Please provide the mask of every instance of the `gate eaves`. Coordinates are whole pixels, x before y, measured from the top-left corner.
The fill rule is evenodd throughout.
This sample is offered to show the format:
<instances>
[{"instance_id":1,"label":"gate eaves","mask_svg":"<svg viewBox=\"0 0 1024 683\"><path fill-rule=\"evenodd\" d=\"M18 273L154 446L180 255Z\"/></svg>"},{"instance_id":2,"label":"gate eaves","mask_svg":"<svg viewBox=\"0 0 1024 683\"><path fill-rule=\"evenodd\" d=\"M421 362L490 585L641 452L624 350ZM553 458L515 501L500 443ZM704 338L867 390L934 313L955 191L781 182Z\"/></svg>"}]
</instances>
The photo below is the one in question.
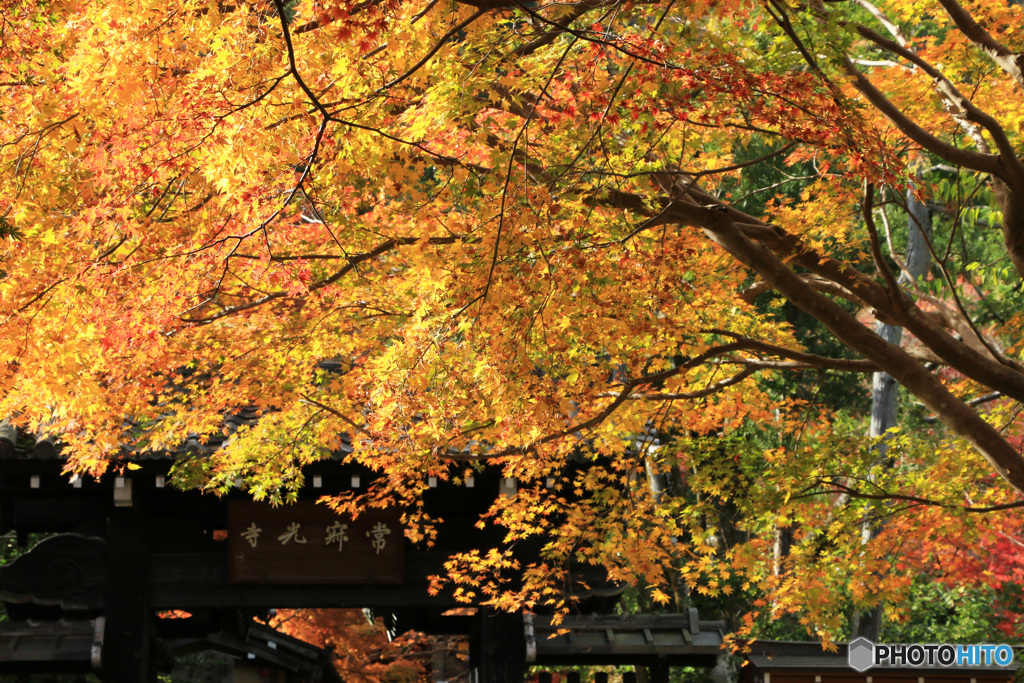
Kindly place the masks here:
<instances>
[{"instance_id":1,"label":"gate eaves","mask_svg":"<svg viewBox=\"0 0 1024 683\"><path fill-rule=\"evenodd\" d=\"M685 614L670 614L570 616L555 625L549 616L526 615L528 663L539 665L630 665L659 663L674 666L713 666L716 658L722 651L724 623L715 621L700 621L696 609L691 609Z\"/></svg>"}]
</instances>

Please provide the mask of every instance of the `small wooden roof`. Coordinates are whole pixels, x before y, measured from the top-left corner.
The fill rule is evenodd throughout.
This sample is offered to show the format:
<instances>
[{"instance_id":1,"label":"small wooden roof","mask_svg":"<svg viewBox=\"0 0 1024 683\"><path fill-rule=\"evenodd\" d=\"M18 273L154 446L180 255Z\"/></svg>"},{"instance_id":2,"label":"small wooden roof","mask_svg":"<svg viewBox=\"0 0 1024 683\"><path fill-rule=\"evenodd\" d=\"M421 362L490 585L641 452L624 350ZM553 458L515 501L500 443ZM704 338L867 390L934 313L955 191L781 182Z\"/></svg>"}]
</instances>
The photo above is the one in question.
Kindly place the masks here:
<instances>
[{"instance_id":1,"label":"small wooden roof","mask_svg":"<svg viewBox=\"0 0 1024 683\"><path fill-rule=\"evenodd\" d=\"M659 663L677 666L711 666L722 652L724 622L700 620L696 608L680 614L664 614L569 616L555 624L550 616L526 615L527 650L529 662L541 665L606 664L611 665L648 664Z\"/></svg>"},{"instance_id":2,"label":"small wooden roof","mask_svg":"<svg viewBox=\"0 0 1024 683\"><path fill-rule=\"evenodd\" d=\"M848 643L838 643L836 652L824 651L820 642L770 641L755 641L746 657L747 664L741 669L740 683L895 683L899 682L926 683L984 683L1013 681L1020 664L1016 661L1007 666L974 666L967 668L945 667L928 667L874 666L863 672L857 672L848 664Z\"/></svg>"}]
</instances>

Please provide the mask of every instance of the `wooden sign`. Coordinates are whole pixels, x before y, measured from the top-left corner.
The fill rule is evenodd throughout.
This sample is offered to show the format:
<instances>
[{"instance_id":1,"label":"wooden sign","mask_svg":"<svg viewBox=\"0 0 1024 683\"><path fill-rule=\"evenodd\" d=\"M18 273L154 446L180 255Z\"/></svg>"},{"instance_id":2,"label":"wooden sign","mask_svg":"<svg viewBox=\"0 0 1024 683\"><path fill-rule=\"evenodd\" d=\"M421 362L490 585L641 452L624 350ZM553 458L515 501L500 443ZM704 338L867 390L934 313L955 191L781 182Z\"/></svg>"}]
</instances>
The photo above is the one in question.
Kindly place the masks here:
<instances>
[{"instance_id":1,"label":"wooden sign","mask_svg":"<svg viewBox=\"0 0 1024 683\"><path fill-rule=\"evenodd\" d=\"M354 519L339 516L326 506L312 502L300 502L275 508L267 504L252 502L229 502L228 511L229 583L396 584L403 581L404 533L397 511L369 511Z\"/></svg>"}]
</instances>

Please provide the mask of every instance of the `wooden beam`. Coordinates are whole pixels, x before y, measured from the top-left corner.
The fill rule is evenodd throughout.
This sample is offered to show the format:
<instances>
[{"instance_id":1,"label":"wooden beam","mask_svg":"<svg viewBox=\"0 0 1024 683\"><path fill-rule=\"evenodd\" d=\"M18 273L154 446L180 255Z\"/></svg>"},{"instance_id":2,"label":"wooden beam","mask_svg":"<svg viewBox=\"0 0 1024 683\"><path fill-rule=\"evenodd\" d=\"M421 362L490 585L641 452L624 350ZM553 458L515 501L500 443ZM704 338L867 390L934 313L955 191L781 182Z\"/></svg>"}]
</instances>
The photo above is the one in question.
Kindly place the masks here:
<instances>
[{"instance_id":1,"label":"wooden beam","mask_svg":"<svg viewBox=\"0 0 1024 683\"><path fill-rule=\"evenodd\" d=\"M154 553L150 573L151 605L154 609L243 608L370 607L376 606L425 607L452 607L460 605L448 594L430 596L426 576L443 572L448 553L430 551L406 552L403 585L311 585L228 584L228 560L226 552Z\"/></svg>"}]
</instances>

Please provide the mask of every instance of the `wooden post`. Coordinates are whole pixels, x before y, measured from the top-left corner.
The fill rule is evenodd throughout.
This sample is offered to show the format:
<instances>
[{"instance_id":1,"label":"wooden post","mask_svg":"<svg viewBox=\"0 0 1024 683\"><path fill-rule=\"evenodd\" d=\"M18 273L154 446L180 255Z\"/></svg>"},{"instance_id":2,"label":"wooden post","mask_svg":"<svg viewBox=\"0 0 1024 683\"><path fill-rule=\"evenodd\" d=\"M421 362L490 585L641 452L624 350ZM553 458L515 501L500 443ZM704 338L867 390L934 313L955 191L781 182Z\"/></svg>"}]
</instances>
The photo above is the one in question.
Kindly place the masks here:
<instances>
[{"instance_id":1,"label":"wooden post","mask_svg":"<svg viewBox=\"0 0 1024 683\"><path fill-rule=\"evenodd\" d=\"M477 683L520 683L524 680L526 672L524 623L522 613L489 613L481 611L477 621L477 633L472 642L471 663L478 671Z\"/></svg>"},{"instance_id":2,"label":"wooden post","mask_svg":"<svg viewBox=\"0 0 1024 683\"><path fill-rule=\"evenodd\" d=\"M106 623L102 656L102 680L106 683L123 683L129 681L144 683L156 683L157 679L152 644L152 617L150 613L148 592L149 574L149 545L144 521L135 508L113 510L108 519L107 534L108 552L105 606Z\"/></svg>"},{"instance_id":3,"label":"wooden post","mask_svg":"<svg viewBox=\"0 0 1024 683\"><path fill-rule=\"evenodd\" d=\"M650 683L669 683L670 667L665 662L659 662L649 667L649 677Z\"/></svg>"}]
</instances>

